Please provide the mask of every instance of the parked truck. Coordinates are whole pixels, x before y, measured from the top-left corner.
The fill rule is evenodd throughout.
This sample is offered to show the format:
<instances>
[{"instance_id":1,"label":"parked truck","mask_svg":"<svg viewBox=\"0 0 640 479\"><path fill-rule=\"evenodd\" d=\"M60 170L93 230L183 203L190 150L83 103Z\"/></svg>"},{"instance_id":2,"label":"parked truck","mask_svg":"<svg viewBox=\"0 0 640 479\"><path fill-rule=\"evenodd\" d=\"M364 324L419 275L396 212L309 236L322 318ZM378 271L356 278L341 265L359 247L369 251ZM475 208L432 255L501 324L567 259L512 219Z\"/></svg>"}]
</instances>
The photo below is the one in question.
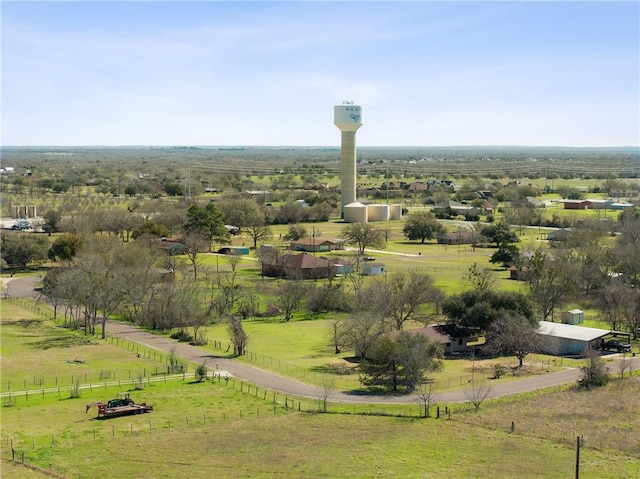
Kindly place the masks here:
<instances>
[{"instance_id":1,"label":"parked truck","mask_svg":"<svg viewBox=\"0 0 640 479\"><path fill-rule=\"evenodd\" d=\"M137 404L130 398L129 393L120 393L117 398L107 401L107 403L101 402L94 403L86 405L86 414L93 405L98 409L98 419L105 419L115 417L146 413L152 411L153 407L144 403Z\"/></svg>"}]
</instances>

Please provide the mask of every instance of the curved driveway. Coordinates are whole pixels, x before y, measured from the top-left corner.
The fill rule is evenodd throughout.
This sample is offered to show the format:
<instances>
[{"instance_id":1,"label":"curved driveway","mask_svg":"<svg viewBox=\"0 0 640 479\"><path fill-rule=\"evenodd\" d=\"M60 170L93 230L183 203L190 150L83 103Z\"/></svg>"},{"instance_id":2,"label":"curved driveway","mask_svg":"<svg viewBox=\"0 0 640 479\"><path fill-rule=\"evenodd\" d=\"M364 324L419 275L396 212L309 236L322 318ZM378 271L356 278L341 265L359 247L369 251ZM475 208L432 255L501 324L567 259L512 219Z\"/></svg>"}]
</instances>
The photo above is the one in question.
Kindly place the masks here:
<instances>
[{"instance_id":1,"label":"curved driveway","mask_svg":"<svg viewBox=\"0 0 640 479\"><path fill-rule=\"evenodd\" d=\"M262 387L288 395L316 399L324 397L327 393L320 387L300 382L294 379L280 375L272 371L260 369L251 365L218 356L207 350L176 341L165 336L156 335L129 324L110 320L107 324L107 330L111 335L167 353L173 351L179 358L198 364L205 363L209 369L228 372L232 376ZM488 398L516 394L576 382L580 375L580 369L570 368L562 371L527 377L516 381L492 383ZM358 394L340 391L332 391L328 398L332 401L355 403L409 403L419 401L418 394L405 395L389 396ZM23 277L17 278L5 279L5 293L11 296L37 297L34 287L40 279L36 277ZM437 392L433 395L433 403L468 402L464 389L455 391ZM640 358L636 358L631 360L633 369L640 368ZM612 373L618 372L618 363L611 363Z\"/></svg>"}]
</instances>

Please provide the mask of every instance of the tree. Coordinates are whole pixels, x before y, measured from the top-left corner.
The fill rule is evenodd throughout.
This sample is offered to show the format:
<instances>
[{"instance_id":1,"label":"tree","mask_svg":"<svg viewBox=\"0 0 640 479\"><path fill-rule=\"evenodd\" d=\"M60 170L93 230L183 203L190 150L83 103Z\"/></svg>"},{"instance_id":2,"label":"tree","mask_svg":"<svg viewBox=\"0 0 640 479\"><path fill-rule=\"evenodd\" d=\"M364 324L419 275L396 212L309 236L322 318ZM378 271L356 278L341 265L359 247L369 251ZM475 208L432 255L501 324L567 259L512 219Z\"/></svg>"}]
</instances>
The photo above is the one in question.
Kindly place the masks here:
<instances>
[{"instance_id":1,"label":"tree","mask_svg":"<svg viewBox=\"0 0 640 479\"><path fill-rule=\"evenodd\" d=\"M253 200L249 199L233 199L220 203L220 210L228 223L238 227L244 232L246 231L253 240L254 244L254 248L257 248L257 242L270 236L271 233L264 210Z\"/></svg>"},{"instance_id":2,"label":"tree","mask_svg":"<svg viewBox=\"0 0 640 479\"><path fill-rule=\"evenodd\" d=\"M529 354L537 351L541 344L542 338L538 333L539 328L538 323L517 315L501 317L492 322L488 328L486 338L488 347L493 351L508 354L512 354L516 356L519 362L519 367L522 367L524 358Z\"/></svg>"},{"instance_id":3,"label":"tree","mask_svg":"<svg viewBox=\"0 0 640 479\"><path fill-rule=\"evenodd\" d=\"M83 240L77 235L72 233L65 233L55 239L48 252L48 257L53 260L68 261L72 260L80 249Z\"/></svg>"},{"instance_id":4,"label":"tree","mask_svg":"<svg viewBox=\"0 0 640 479\"><path fill-rule=\"evenodd\" d=\"M518 262L519 256L519 251L516 245L508 244L499 246L497 250L492 254L489 260L490 263L497 263L501 264L504 269Z\"/></svg>"},{"instance_id":5,"label":"tree","mask_svg":"<svg viewBox=\"0 0 640 479\"><path fill-rule=\"evenodd\" d=\"M351 223L342 229L341 234L347 244L357 244L358 252L361 256L367 247L379 248L381 249L385 247L384 238L384 232L369 223Z\"/></svg>"},{"instance_id":6,"label":"tree","mask_svg":"<svg viewBox=\"0 0 640 479\"><path fill-rule=\"evenodd\" d=\"M373 309L381 311L383 315L391 320L393 330L402 330L404 323L410 320L419 319L424 305L431 303L438 305L444 298L444 294L433 285L433 280L429 275L415 272L411 272L407 274L397 273L392 275L384 281L379 281L373 284L370 289L363 293L369 297L367 309Z\"/></svg>"},{"instance_id":7,"label":"tree","mask_svg":"<svg viewBox=\"0 0 640 479\"><path fill-rule=\"evenodd\" d=\"M190 205L187 211L187 221L184 227L186 234L194 233L202 237L206 238L209 244L208 249L211 250L211 242L215 239L226 240L229 234L224 224L224 219L222 214L213 203L208 203L204 208L194 203Z\"/></svg>"},{"instance_id":8,"label":"tree","mask_svg":"<svg viewBox=\"0 0 640 479\"><path fill-rule=\"evenodd\" d=\"M620 232L616 239L613 249L614 258L619 272L624 273L632 284L636 285L640 284L640 208L635 207L625 210L619 215L617 224Z\"/></svg>"},{"instance_id":9,"label":"tree","mask_svg":"<svg viewBox=\"0 0 640 479\"><path fill-rule=\"evenodd\" d=\"M319 399L320 407L320 412L327 413L327 408L328 400L335 394L336 388L335 383L335 379L325 374L322 377L322 381Z\"/></svg>"},{"instance_id":10,"label":"tree","mask_svg":"<svg viewBox=\"0 0 640 479\"><path fill-rule=\"evenodd\" d=\"M627 286L622 284L610 284L601 291L597 297L599 308L603 318L612 330L621 330L625 320L625 309L624 304L627 300L629 294L634 294L633 290Z\"/></svg>"},{"instance_id":11,"label":"tree","mask_svg":"<svg viewBox=\"0 0 640 479\"><path fill-rule=\"evenodd\" d=\"M576 288L574 268L571 260L564 250L557 250L553 256L540 249L536 249L530 257L524 259L520 270L526 281L529 291L529 296L541 320L553 319L554 311L567 300Z\"/></svg>"},{"instance_id":12,"label":"tree","mask_svg":"<svg viewBox=\"0 0 640 479\"><path fill-rule=\"evenodd\" d=\"M186 234L184 239L185 247L185 252L191 264L193 272L194 281L197 280L198 272L202 267L202 258L200 253L209 249L211 244L210 239L203 233L197 230L192 230Z\"/></svg>"},{"instance_id":13,"label":"tree","mask_svg":"<svg viewBox=\"0 0 640 479\"><path fill-rule=\"evenodd\" d=\"M585 366L581 367L581 375L578 381L579 386L585 389L590 389L594 387L600 387L606 385L609 381L609 376L608 369L605 364L598 351L591 348L588 348L585 353L587 362Z\"/></svg>"},{"instance_id":14,"label":"tree","mask_svg":"<svg viewBox=\"0 0 640 479\"><path fill-rule=\"evenodd\" d=\"M297 241L303 238L307 237L308 234L306 228L302 225L298 224L294 224L289 226L288 232L282 237L283 240L288 241Z\"/></svg>"},{"instance_id":15,"label":"tree","mask_svg":"<svg viewBox=\"0 0 640 479\"><path fill-rule=\"evenodd\" d=\"M0 234L0 257L9 265L17 265L26 268L29 263L40 263L46 261L49 244L46 238L41 236L23 233L3 233Z\"/></svg>"},{"instance_id":16,"label":"tree","mask_svg":"<svg viewBox=\"0 0 640 479\"><path fill-rule=\"evenodd\" d=\"M278 293L277 305L281 308L285 316L285 321L289 321L293 316L293 315L299 308L302 303L308 289L306 285L302 281L296 280L292 280L288 281L283 281L279 282L277 287Z\"/></svg>"},{"instance_id":17,"label":"tree","mask_svg":"<svg viewBox=\"0 0 640 479\"><path fill-rule=\"evenodd\" d=\"M429 377L425 377L424 381L420 383L417 389L418 400L421 404L424 411L422 416L426 418L430 417L430 408L434 401L435 397L435 382Z\"/></svg>"},{"instance_id":18,"label":"tree","mask_svg":"<svg viewBox=\"0 0 640 479\"><path fill-rule=\"evenodd\" d=\"M411 241L420 240L422 245L428 239L433 239L446 231L443 225L429 212L421 211L409 214L403 227L403 234Z\"/></svg>"},{"instance_id":19,"label":"tree","mask_svg":"<svg viewBox=\"0 0 640 479\"><path fill-rule=\"evenodd\" d=\"M43 215L42 230L50 236L60 230L60 225L62 217L61 213L57 210L53 209L48 209Z\"/></svg>"},{"instance_id":20,"label":"tree","mask_svg":"<svg viewBox=\"0 0 640 479\"><path fill-rule=\"evenodd\" d=\"M474 406L475 411L478 411L483 402L487 399L490 394L492 389L490 384L484 381L476 380L472 380L464 391L465 396L470 403Z\"/></svg>"},{"instance_id":21,"label":"tree","mask_svg":"<svg viewBox=\"0 0 640 479\"><path fill-rule=\"evenodd\" d=\"M363 359L367 357L369 351L378 339L387 331L384 320L378 312L374 313L367 311L363 311L356 308L354 313L349 316L340 323L337 333L338 337L333 340L345 346L350 346L354 348L354 354L356 358Z\"/></svg>"},{"instance_id":22,"label":"tree","mask_svg":"<svg viewBox=\"0 0 640 479\"><path fill-rule=\"evenodd\" d=\"M425 381L427 374L441 370L443 366L442 360L443 352L441 345L431 341L422 334L413 334L401 331L395 338L385 336L378 340L367 358L360 365L362 373L360 381L365 385L387 387L396 392L399 387L403 387L408 391L413 391L417 385Z\"/></svg>"},{"instance_id":23,"label":"tree","mask_svg":"<svg viewBox=\"0 0 640 479\"><path fill-rule=\"evenodd\" d=\"M509 225L505 222L498 223L486 226L481 229L481 234L489 241L495 243L497 248L518 242L519 240L515 233L511 231Z\"/></svg>"},{"instance_id":24,"label":"tree","mask_svg":"<svg viewBox=\"0 0 640 479\"><path fill-rule=\"evenodd\" d=\"M231 340L233 344L234 348L234 356L240 356L245 354L246 348L249 338L244 329L241 320L238 316L230 315L227 325Z\"/></svg>"},{"instance_id":25,"label":"tree","mask_svg":"<svg viewBox=\"0 0 640 479\"><path fill-rule=\"evenodd\" d=\"M152 220L145 220L135 228L132 231L131 235L133 239L137 239L143 237L156 238L160 238L169 236L171 232L165 225L156 222Z\"/></svg>"},{"instance_id":26,"label":"tree","mask_svg":"<svg viewBox=\"0 0 640 479\"><path fill-rule=\"evenodd\" d=\"M490 263L499 263L505 268L512 264L516 263L519 255L518 248L513 244L519 241L517 235L511 231L509 225L504 221L499 223L486 226L481 229L481 235L489 241L495 243L498 250L491 255Z\"/></svg>"},{"instance_id":27,"label":"tree","mask_svg":"<svg viewBox=\"0 0 640 479\"><path fill-rule=\"evenodd\" d=\"M209 302L209 313L215 311L218 317L222 317L228 314L234 314L238 302L244 294L244 288L242 284L237 281L237 273L234 265L239 258L238 256L233 256L229 259L232 264L232 272L216 272L212 281L210 281L210 290L211 294Z\"/></svg>"},{"instance_id":28,"label":"tree","mask_svg":"<svg viewBox=\"0 0 640 479\"><path fill-rule=\"evenodd\" d=\"M533 307L524 294L516 292L503 292L487 291L483 292L473 291L466 291L459 294L449 296L442 304L442 312L447 316L448 322L462 328L472 328L485 333L492 323L503 316L522 316L532 323L535 321Z\"/></svg>"},{"instance_id":29,"label":"tree","mask_svg":"<svg viewBox=\"0 0 640 479\"><path fill-rule=\"evenodd\" d=\"M50 268L46 272L42 282L41 294L45 296L50 301L53 306L53 320L57 321L57 311L60 298L59 276L62 270L61 268Z\"/></svg>"},{"instance_id":30,"label":"tree","mask_svg":"<svg viewBox=\"0 0 640 479\"><path fill-rule=\"evenodd\" d=\"M490 290L495 283L495 277L492 271L488 268L482 268L476 263L474 263L468 267L466 275L465 274L464 279L472 288L472 289L481 293Z\"/></svg>"},{"instance_id":31,"label":"tree","mask_svg":"<svg viewBox=\"0 0 640 479\"><path fill-rule=\"evenodd\" d=\"M82 288L82 302L85 306L86 316L90 316L94 324L92 331L94 330L98 312L101 312L102 339L106 339L106 322L109 315L115 311L123 298L126 284L120 274L122 270L119 266L119 261L125 248L122 244L114 238L106 237L96 237L86 243L83 249L77 256L73 266L80 272L79 278L84 278L84 284Z\"/></svg>"}]
</instances>

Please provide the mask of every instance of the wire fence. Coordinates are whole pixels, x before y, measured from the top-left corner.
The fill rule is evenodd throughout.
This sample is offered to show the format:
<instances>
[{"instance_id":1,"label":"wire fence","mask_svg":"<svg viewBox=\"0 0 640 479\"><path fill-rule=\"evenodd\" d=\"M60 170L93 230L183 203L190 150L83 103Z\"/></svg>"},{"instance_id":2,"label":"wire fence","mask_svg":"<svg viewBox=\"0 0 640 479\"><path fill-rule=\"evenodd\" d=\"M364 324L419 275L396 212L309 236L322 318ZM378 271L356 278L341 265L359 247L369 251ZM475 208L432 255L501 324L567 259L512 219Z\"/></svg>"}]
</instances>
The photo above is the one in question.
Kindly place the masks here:
<instances>
[{"instance_id":1,"label":"wire fence","mask_svg":"<svg viewBox=\"0 0 640 479\"><path fill-rule=\"evenodd\" d=\"M317 370L305 367L269 356L247 350L242 357L248 361L264 368L280 372L293 377L316 384L322 384L327 375L331 376L336 387L348 390L354 390L362 387L360 380L351 369L343 373L339 370L334 370L329 367L321 367ZM476 381L496 378L496 372L491 368L478 367L471 374L447 377L442 379L434 379L433 383L436 390L456 389L465 386L471 382ZM546 359L527 363L526 367L522 368L510 367L499 365L502 376L510 375L530 374L536 371L548 371L554 368L564 367L564 357L556 359ZM210 347L221 352L225 353L232 349L231 345L222 341L209 340Z\"/></svg>"},{"instance_id":2,"label":"wire fence","mask_svg":"<svg viewBox=\"0 0 640 479\"><path fill-rule=\"evenodd\" d=\"M48 474L52 477L63 478L65 471L50 462L42 463L42 457L51 457L41 452L57 448L85 448L101 441L118 440L125 437L138 437L172 429L185 430L189 428L219 428L221 424L291 413L340 414L430 420L454 421L472 427L479 427L502 432L509 435L547 440L562 447L571 448L575 446L575 435L568 432L555 435L527 424L520 425L506 418L479 419L466 413L473 407L468 404L455 405L455 409L445 404L430 404L428 417L425 413L424 403L419 401L412 405L354 404L330 404L327 410L322 398L304 400L290 397L266 388L262 388L231 377L214 372L206 380L212 384L234 390L254 397L264 403L253 408L240 408L236 410L216 411L204 409L200 415L188 415L156 418L151 414L138 415L118 420L98 420L89 428L62 431L36 437L6 437L2 448L2 458ZM617 443L594 436L583 437L582 448L602 451L613 450L634 456L638 454L622 438ZM174 380L182 380L181 375L175 375Z\"/></svg>"}]
</instances>

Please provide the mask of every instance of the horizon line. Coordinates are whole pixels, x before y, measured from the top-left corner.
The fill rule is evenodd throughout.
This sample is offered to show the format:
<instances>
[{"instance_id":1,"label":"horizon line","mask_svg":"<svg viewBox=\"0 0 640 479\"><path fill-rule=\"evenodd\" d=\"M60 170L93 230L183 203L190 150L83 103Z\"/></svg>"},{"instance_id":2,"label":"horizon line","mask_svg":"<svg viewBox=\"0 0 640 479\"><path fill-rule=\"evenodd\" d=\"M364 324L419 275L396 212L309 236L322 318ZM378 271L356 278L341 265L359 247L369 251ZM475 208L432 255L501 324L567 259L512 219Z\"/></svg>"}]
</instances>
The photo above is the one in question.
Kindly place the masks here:
<instances>
[{"instance_id":1,"label":"horizon line","mask_svg":"<svg viewBox=\"0 0 640 479\"><path fill-rule=\"evenodd\" d=\"M220 145L210 144L116 144L112 145L100 144L55 144L33 144L31 145L0 145L0 148L11 148L15 149L24 148L201 148L205 149L210 148L239 148L256 149L260 148L273 149L335 149L340 150L340 145L264 145L242 144L218 144ZM564 145L537 145L515 144L462 144L460 145L361 145L357 149L376 148L437 148L522 148L531 149L535 148L584 149L636 149L640 150L640 145L608 145L586 146Z\"/></svg>"}]
</instances>

